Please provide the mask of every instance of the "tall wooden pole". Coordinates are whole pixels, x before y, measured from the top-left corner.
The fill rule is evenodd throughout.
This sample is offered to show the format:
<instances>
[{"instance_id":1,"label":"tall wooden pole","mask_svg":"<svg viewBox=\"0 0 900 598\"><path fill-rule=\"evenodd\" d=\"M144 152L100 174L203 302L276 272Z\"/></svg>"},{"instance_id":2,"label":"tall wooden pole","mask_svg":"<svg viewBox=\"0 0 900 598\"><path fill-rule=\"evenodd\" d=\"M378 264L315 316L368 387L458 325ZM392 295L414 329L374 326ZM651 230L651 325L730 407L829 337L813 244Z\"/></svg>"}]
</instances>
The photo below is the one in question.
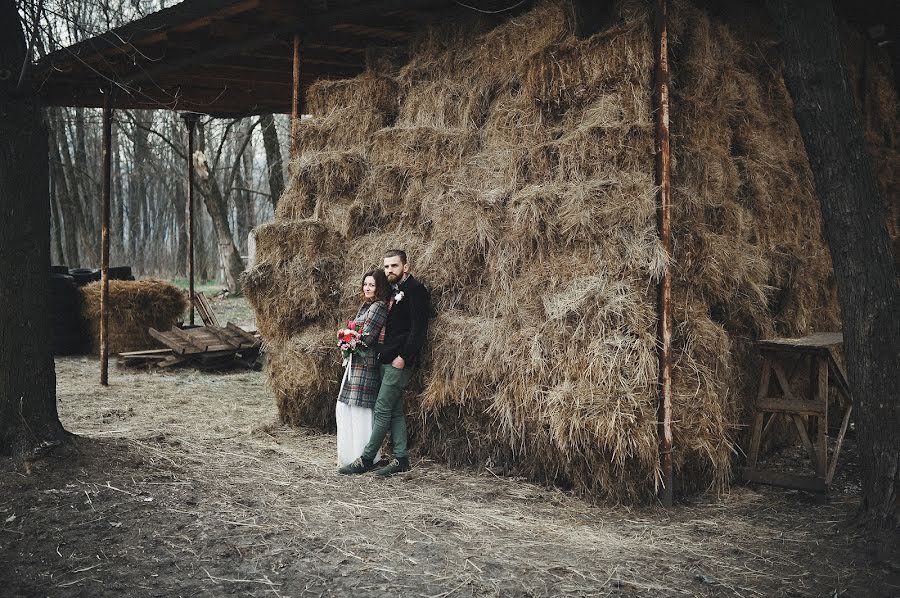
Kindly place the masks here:
<instances>
[{"instance_id":1,"label":"tall wooden pole","mask_svg":"<svg viewBox=\"0 0 900 598\"><path fill-rule=\"evenodd\" d=\"M299 34L295 34L293 42L293 71L292 94L290 150L290 158L294 157L294 149L301 116L300 105L300 53L301 39Z\"/></svg>"},{"instance_id":2,"label":"tall wooden pole","mask_svg":"<svg viewBox=\"0 0 900 598\"><path fill-rule=\"evenodd\" d=\"M101 273L100 362L101 366L100 379L101 385L108 386L108 360L109 322L108 318L109 304L109 230L111 175L111 131L112 109L112 88L105 93L102 114L102 147L101 151L102 173L101 204Z\"/></svg>"},{"instance_id":3,"label":"tall wooden pole","mask_svg":"<svg viewBox=\"0 0 900 598\"><path fill-rule=\"evenodd\" d=\"M672 399L672 373L671 350L672 323L671 310L671 225L670 221L671 203L669 125L669 72L667 42L667 0L656 0L656 55L655 88L657 123L656 181L658 186L658 234L667 259L658 288L658 353L659 367L658 390L658 416L660 463L663 485L659 498L664 506L671 506L673 501L673 439L671 423Z\"/></svg>"},{"instance_id":4,"label":"tall wooden pole","mask_svg":"<svg viewBox=\"0 0 900 598\"><path fill-rule=\"evenodd\" d=\"M192 327L195 323L195 313L193 299L195 295L194 246L194 167L193 163L194 143L194 131L199 115L195 113L183 113L182 117L186 124L188 132L188 196L187 200L188 210L188 228L187 232L188 250L189 303L190 301L189 323Z\"/></svg>"}]
</instances>

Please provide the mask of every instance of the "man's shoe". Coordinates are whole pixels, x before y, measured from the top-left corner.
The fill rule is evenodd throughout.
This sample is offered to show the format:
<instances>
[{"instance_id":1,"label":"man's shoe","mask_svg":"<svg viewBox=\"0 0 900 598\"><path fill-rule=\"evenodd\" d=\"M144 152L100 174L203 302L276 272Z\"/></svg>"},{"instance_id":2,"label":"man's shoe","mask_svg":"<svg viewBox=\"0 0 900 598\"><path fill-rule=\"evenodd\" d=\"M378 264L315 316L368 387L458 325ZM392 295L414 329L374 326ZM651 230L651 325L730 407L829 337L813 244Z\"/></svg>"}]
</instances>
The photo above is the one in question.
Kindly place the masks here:
<instances>
[{"instance_id":1,"label":"man's shoe","mask_svg":"<svg viewBox=\"0 0 900 598\"><path fill-rule=\"evenodd\" d=\"M384 477L393 475L402 472L410 471L410 465L407 457L394 458L388 465L376 471L375 475Z\"/></svg>"},{"instance_id":2,"label":"man's shoe","mask_svg":"<svg viewBox=\"0 0 900 598\"><path fill-rule=\"evenodd\" d=\"M338 471L339 474L347 475L362 474L371 471L374 467L373 461L360 457L351 463L342 467Z\"/></svg>"}]
</instances>

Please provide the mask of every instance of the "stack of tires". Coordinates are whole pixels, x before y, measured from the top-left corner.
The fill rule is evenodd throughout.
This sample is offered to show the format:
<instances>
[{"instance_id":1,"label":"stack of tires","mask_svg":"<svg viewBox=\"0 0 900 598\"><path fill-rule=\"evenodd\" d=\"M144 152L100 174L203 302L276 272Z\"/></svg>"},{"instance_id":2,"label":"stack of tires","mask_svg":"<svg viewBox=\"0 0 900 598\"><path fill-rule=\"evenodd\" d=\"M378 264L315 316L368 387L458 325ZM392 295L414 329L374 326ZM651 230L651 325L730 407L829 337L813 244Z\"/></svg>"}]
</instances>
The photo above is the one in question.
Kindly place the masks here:
<instances>
[{"instance_id":1,"label":"stack of tires","mask_svg":"<svg viewBox=\"0 0 900 598\"><path fill-rule=\"evenodd\" d=\"M83 352L85 345L84 332L80 312L80 296L74 277L69 274L66 266L52 266L50 276L50 302L51 350L54 355L69 355Z\"/></svg>"},{"instance_id":2,"label":"stack of tires","mask_svg":"<svg viewBox=\"0 0 900 598\"><path fill-rule=\"evenodd\" d=\"M74 268L68 270L68 274L72 276L77 287L82 287L92 282L101 281L101 269ZM108 267L109 280L120 280L131 281L135 280L130 266L121 266L117 267Z\"/></svg>"},{"instance_id":3,"label":"stack of tires","mask_svg":"<svg viewBox=\"0 0 900 598\"><path fill-rule=\"evenodd\" d=\"M68 272L75 282L76 286L81 287L93 282L100 280L100 270L96 269L80 268L71 268Z\"/></svg>"}]
</instances>

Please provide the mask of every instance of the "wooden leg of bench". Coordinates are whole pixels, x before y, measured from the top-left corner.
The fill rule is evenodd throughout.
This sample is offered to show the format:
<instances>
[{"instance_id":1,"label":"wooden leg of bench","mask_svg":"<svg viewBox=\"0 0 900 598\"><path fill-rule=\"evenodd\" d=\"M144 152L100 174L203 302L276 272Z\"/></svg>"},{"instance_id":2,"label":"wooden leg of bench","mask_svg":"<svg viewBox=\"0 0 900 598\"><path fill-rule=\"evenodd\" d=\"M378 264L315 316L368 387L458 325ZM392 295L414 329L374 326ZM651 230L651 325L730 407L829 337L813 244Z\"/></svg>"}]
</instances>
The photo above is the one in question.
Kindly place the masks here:
<instances>
[{"instance_id":1,"label":"wooden leg of bench","mask_svg":"<svg viewBox=\"0 0 900 598\"><path fill-rule=\"evenodd\" d=\"M753 426L750 449L748 461L748 467L751 469L755 469L757 465L760 444L762 433L762 428L764 413L762 412L755 412L753 418Z\"/></svg>"},{"instance_id":2,"label":"wooden leg of bench","mask_svg":"<svg viewBox=\"0 0 900 598\"><path fill-rule=\"evenodd\" d=\"M824 405L824 412L818 416L818 432L817 445L816 476L822 478L826 477L827 467L828 404L828 362L824 359L818 357L818 373L816 385L817 395L817 400Z\"/></svg>"},{"instance_id":3,"label":"wooden leg of bench","mask_svg":"<svg viewBox=\"0 0 900 598\"><path fill-rule=\"evenodd\" d=\"M847 407L844 415L834 450L828 470L825 482L830 484L835 472L843 440L849 423L852 410L852 404Z\"/></svg>"},{"instance_id":4,"label":"wooden leg of bench","mask_svg":"<svg viewBox=\"0 0 900 598\"><path fill-rule=\"evenodd\" d=\"M812 444L807 432L805 423L799 414L793 414L790 416L797 430L803 443L813 464L817 463L817 456L816 451Z\"/></svg>"}]
</instances>

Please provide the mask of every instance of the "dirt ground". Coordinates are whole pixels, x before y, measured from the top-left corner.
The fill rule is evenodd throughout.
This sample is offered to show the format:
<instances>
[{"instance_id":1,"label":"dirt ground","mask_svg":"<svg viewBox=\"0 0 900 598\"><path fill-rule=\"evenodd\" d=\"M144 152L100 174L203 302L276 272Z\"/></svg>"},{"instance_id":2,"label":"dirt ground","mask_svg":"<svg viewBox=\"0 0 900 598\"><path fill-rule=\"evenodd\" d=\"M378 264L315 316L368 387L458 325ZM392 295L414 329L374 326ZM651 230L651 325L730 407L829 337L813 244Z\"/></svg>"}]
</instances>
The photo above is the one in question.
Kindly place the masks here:
<instances>
[{"instance_id":1,"label":"dirt ground","mask_svg":"<svg viewBox=\"0 0 900 598\"><path fill-rule=\"evenodd\" d=\"M793 596L899 596L897 566L873 563L868 545L851 521L856 502L852 444L829 504L819 505L807 494L763 487L735 487L724 497L696 497L671 510L595 505L561 491L476 470L460 471L421 460L410 473L386 480L336 475L334 437L277 425L275 405L261 372L213 374L190 370L162 371L111 369L109 388L98 385L98 361L87 357L57 358L59 412L65 427L80 437L72 444L25 463L0 460L0 594L7 596L351 596ZM237 308L232 320L252 328Z\"/></svg>"}]
</instances>

